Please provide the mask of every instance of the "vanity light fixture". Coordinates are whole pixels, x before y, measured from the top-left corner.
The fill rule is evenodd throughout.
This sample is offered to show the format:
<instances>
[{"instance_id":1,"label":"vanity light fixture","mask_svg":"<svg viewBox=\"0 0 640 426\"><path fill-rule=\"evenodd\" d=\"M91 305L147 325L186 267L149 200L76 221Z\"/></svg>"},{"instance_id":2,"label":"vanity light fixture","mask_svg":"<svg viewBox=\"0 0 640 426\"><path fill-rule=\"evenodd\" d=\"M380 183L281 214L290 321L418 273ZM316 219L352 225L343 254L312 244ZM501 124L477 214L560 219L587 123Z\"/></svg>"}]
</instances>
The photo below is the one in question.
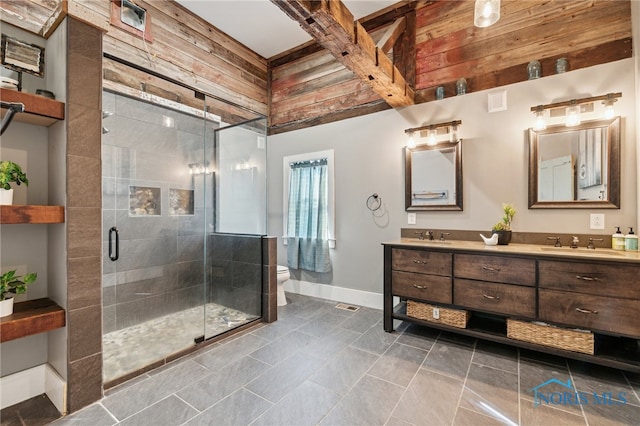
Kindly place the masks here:
<instances>
[{"instance_id":1,"label":"vanity light fixture","mask_svg":"<svg viewBox=\"0 0 640 426\"><path fill-rule=\"evenodd\" d=\"M594 103L601 100L604 107L604 119L612 119L615 115L613 105L622 95L621 91L604 95L578 99L550 104L530 107L535 116L534 130L544 130L546 127L545 110L550 110L550 116L552 117L565 115L565 125L569 127L580 125L581 121L581 114L585 112L590 112L594 110Z\"/></svg>"},{"instance_id":2,"label":"vanity light fixture","mask_svg":"<svg viewBox=\"0 0 640 426\"><path fill-rule=\"evenodd\" d=\"M500 16L500 0L476 0L474 10L474 26L483 28L495 24L499 20Z\"/></svg>"},{"instance_id":3,"label":"vanity light fixture","mask_svg":"<svg viewBox=\"0 0 640 426\"><path fill-rule=\"evenodd\" d=\"M443 135L448 135L447 141L452 143L460 141L459 128L461 124L461 120L454 121L446 122L422 126L420 127L405 129L405 134L407 134L409 138L407 144L407 148L412 149L416 147L415 136L416 138L416 132L418 138L426 137L427 141L426 140L427 145L435 145L445 139L439 137Z\"/></svg>"},{"instance_id":4,"label":"vanity light fixture","mask_svg":"<svg viewBox=\"0 0 640 426\"><path fill-rule=\"evenodd\" d=\"M188 165L189 169L189 174L194 176L201 175L207 175L211 173L209 167L208 168L209 163L207 162L203 162L205 163L191 163Z\"/></svg>"}]
</instances>

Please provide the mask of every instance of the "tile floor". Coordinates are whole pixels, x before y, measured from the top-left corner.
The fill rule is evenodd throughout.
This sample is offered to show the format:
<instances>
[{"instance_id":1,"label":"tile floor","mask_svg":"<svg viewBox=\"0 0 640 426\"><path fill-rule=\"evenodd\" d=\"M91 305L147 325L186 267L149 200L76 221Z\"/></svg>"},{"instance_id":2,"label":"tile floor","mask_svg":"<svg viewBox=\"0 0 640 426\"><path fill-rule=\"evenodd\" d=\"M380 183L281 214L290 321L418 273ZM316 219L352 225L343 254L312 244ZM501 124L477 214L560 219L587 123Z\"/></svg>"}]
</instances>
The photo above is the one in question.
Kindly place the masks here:
<instances>
[{"instance_id":1,"label":"tile floor","mask_svg":"<svg viewBox=\"0 0 640 426\"><path fill-rule=\"evenodd\" d=\"M456 425L640 425L640 374L632 374L460 336L413 325L401 324L393 334L383 332L381 311L365 308L352 312L334 308L337 303L288 293L290 304L279 309L279 320L210 346L185 358L136 378L108 391L101 401L53 423L57 425ZM571 384L571 391L557 384L547 385L546 390L557 396L574 396L579 392L588 399L587 404L557 405L545 403L535 406L531 389L553 378ZM599 397L598 404L593 399L594 391Z\"/></svg>"}]
</instances>

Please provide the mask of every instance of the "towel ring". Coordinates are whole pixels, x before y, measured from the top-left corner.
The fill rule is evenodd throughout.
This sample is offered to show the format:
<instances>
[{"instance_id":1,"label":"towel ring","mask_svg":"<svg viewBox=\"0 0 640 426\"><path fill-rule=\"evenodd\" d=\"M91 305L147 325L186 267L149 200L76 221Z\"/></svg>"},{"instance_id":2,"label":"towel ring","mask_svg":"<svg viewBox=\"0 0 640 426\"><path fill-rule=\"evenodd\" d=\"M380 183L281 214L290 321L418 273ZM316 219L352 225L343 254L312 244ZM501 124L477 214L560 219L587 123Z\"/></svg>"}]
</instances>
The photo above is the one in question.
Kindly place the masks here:
<instances>
[{"instance_id":1,"label":"towel ring","mask_svg":"<svg viewBox=\"0 0 640 426\"><path fill-rule=\"evenodd\" d=\"M367 208L371 211L375 211L379 209L380 209L382 201L381 197L376 193L375 193L368 197L366 204Z\"/></svg>"}]
</instances>

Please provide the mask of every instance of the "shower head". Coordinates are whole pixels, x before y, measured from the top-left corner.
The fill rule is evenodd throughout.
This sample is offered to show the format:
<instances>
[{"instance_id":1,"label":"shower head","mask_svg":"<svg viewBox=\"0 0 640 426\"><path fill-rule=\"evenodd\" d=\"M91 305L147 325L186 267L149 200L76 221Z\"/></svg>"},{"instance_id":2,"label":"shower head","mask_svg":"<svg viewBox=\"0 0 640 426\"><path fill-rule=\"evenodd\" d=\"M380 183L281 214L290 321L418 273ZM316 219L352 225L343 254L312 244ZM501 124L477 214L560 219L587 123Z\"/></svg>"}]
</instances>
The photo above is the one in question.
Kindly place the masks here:
<instances>
[{"instance_id":1,"label":"shower head","mask_svg":"<svg viewBox=\"0 0 640 426\"><path fill-rule=\"evenodd\" d=\"M106 128L107 127L102 127L102 134L106 134L110 132L110 129Z\"/></svg>"},{"instance_id":2,"label":"shower head","mask_svg":"<svg viewBox=\"0 0 640 426\"><path fill-rule=\"evenodd\" d=\"M104 119L109 117L113 115L114 115L114 113L110 111L102 111L102 118Z\"/></svg>"}]
</instances>

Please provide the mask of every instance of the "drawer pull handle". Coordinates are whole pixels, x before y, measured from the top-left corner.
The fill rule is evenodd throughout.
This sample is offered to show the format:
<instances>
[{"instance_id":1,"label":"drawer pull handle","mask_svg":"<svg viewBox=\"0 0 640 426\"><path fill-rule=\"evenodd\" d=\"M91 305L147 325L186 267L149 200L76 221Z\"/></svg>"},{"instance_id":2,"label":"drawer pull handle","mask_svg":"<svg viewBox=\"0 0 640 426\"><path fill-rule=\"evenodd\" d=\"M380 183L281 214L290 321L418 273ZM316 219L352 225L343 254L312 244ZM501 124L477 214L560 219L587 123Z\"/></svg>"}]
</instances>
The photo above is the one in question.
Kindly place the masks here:
<instances>
[{"instance_id":1,"label":"drawer pull handle","mask_svg":"<svg viewBox=\"0 0 640 426\"><path fill-rule=\"evenodd\" d=\"M586 276L576 275L576 279L587 281L596 281L600 280L596 277L594 277Z\"/></svg>"},{"instance_id":2,"label":"drawer pull handle","mask_svg":"<svg viewBox=\"0 0 640 426\"><path fill-rule=\"evenodd\" d=\"M421 285L413 284L413 287L417 289L427 289L427 286Z\"/></svg>"},{"instance_id":3,"label":"drawer pull handle","mask_svg":"<svg viewBox=\"0 0 640 426\"><path fill-rule=\"evenodd\" d=\"M482 269L486 271L493 272L498 272L502 269L499 268L487 266L483 266Z\"/></svg>"},{"instance_id":4,"label":"drawer pull handle","mask_svg":"<svg viewBox=\"0 0 640 426\"><path fill-rule=\"evenodd\" d=\"M427 262L426 261L416 260L414 258L413 263L418 264L427 264Z\"/></svg>"},{"instance_id":5,"label":"drawer pull handle","mask_svg":"<svg viewBox=\"0 0 640 426\"><path fill-rule=\"evenodd\" d=\"M493 296L485 294L483 294L483 297L487 299L494 300L500 300L500 296Z\"/></svg>"},{"instance_id":6,"label":"drawer pull handle","mask_svg":"<svg viewBox=\"0 0 640 426\"><path fill-rule=\"evenodd\" d=\"M577 307L576 310L577 312L589 314L596 314L599 312L596 310L590 310Z\"/></svg>"}]
</instances>

